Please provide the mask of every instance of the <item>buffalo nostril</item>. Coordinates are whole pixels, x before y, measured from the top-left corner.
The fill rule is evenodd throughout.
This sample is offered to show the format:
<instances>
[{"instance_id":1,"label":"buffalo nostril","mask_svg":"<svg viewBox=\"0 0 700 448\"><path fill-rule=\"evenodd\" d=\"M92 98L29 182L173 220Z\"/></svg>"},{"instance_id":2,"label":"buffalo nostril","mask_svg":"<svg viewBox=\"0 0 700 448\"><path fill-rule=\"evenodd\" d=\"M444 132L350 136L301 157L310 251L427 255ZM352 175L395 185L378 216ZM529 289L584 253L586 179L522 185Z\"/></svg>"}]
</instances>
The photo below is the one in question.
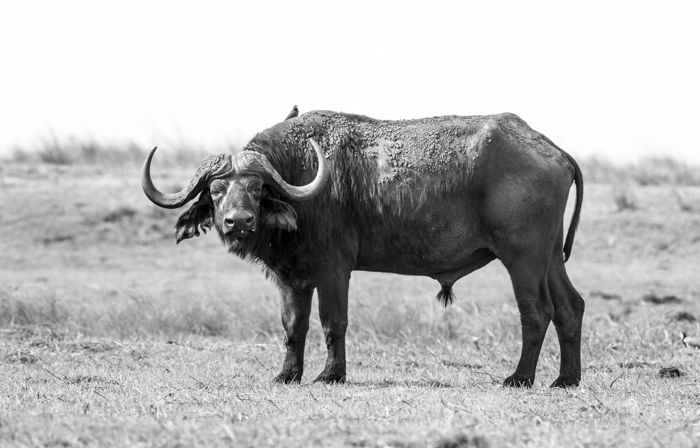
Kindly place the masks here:
<instances>
[{"instance_id":1,"label":"buffalo nostril","mask_svg":"<svg viewBox=\"0 0 700 448\"><path fill-rule=\"evenodd\" d=\"M244 210L238 210L231 213L224 217L223 222L224 227L230 230L247 230L253 227L255 220L255 216L248 211Z\"/></svg>"}]
</instances>

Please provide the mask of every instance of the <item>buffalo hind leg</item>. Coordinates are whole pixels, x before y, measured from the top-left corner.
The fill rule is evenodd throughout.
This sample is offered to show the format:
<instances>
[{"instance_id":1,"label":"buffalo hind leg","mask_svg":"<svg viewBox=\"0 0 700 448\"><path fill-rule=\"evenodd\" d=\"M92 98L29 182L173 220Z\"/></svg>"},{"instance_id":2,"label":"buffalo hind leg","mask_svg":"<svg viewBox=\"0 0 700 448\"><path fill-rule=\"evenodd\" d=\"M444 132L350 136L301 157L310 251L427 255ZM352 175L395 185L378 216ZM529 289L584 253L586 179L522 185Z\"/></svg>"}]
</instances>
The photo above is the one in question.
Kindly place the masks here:
<instances>
[{"instance_id":1,"label":"buffalo hind leg","mask_svg":"<svg viewBox=\"0 0 700 448\"><path fill-rule=\"evenodd\" d=\"M553 320L559 341L561 353L561 360L559 377L553 382L552 387L573 387L579 384L581 377L581 361L580 357L582 320L584 312L584 301L571 283L566 272L563 260L553 261L548 278L548 285L554 308Z\"/></svg>"},{"instance_id":2,"label":"buffalo hind leg","mask_svg":"<svg viewBox=\"0 0 700 448\"><path fill-rule=\"evenodd\" d=\"M539 260L532 257L525 256L506 266L510 275L521 319L522 339L521 357L514 373L504 380L504 385L514 387L531 387L534 382L536 368L542 344L552 316L552 306L547 285L547 260Z\"/></svg>"},{"instance_id":3,"label":"buffalo hind leg","mask_svg":"<svg viewBox=\"0 0 700 448\"><path fill-rule=\"evenodd\" d=\"M306 336L308 331L313 289L297 289L286 286L280 284L280 290L282 298L282 306L281 317L285 332L285 339L286 353L281 373L275 378L275 382L283 383L300 382L303 374L304 352Z\"/></svg>"},{"instance_id":4,"label":"buffalo hind leg","mask_svg":"<svg viewBox=\"0 0 700 448\"><path fill-rule=\"evenodd\" d=\"M346 376L345 341L345 337L348 321L347 317L348 295L350 272L346 271L330 276L319 283L317 290L319 298L318 304L320 320L322 325L328 352L325 367L314 381L332 383L345 382Z\"/></svg>"}]
</instances>

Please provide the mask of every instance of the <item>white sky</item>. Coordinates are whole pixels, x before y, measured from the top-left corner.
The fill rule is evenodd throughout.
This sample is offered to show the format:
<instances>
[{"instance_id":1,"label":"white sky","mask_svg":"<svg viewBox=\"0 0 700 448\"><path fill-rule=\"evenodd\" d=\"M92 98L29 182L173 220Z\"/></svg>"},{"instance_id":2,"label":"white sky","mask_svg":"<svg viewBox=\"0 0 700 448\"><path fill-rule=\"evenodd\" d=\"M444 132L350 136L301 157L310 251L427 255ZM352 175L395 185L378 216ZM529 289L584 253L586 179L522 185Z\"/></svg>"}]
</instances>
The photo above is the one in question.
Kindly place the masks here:
<instances>
[{"instance_id":1,"label":"white sky","mask_svg":"<svg viewBox=\"0 0 700 448\"><path fill-rule=\"evenodd\" d=\"M330 109L389 119L451 114L470 115L512 111L576 156L596 155L625 162L649 155L669 155L700 163L700 15L694 1L620 2L607 1L567 2L502 1L393 3L374 1L333 2L97 1L19 1L0 3L0 155L15 145L31 146L54 132L60 137L73 136L111 142L134 140L146 150L157 144L165 149L182 141L218 150L229 143L239 144L282 119L295 103L301 110Z\"/></svg>"}]
</instances>

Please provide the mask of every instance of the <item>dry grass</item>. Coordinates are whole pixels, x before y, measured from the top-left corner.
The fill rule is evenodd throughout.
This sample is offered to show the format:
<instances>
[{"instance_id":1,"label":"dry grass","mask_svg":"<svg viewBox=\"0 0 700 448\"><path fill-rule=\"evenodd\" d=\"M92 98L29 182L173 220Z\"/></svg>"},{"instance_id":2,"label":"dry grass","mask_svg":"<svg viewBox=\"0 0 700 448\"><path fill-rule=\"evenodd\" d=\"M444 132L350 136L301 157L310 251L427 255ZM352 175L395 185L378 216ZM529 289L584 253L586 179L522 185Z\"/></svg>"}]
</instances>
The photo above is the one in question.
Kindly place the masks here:
<instances>
[{"instance_id":1,"label":"dry grass","mask_svg":"<svg viewBox=\"0 0 700 448\"><path fill-rule=\"evenodd\" d=\"M700 167L684 163L671 158L663 157L653 157L645 158L635 163L630 163L622 165L617 165L595 157L580 160L582 168L586 181L597 183L622 184L633 184L638 186L673 185L700 186Z\"/></svg>"},{"instance_id":2,"label":"dry grass","mask_svg":"<svg viewBox=\"0 0 700 448\"><path fill-rule=\"evenodd\" d=\"M55 165L101 165L105 166L124 165L142 165L146 153L152 147L145 147L134 142L129 142L125 144L115 144L99 142L95 140L78 139L73 137L62 139L52 133L42 138L36 146L25 148L15 148L11 156L12 161L22 163L43 163ZM167 166L187 166L197 163L209 154L204 151L186 143L179 142L175 144L167 143L167 158L160 159L159 164ZM235 147L231 146L230 151Z\"/></svg>"},{"instance_id":3,"label":"dry grass","mask_svg":"<svg viewBox=\"0 0 700 448\"><path fill-rule=\"evenodd\" d=\"M315 310L311 323L304 384L297 386L272 385L283 355L277 293L257 268L230 257L212 235L175 246L172 226L178 213L151 207L137 186L138 166L14 164L0 166L0 196L3 236L0 242L0 446L344 446L367 447L632 446L695 446L700 436L700 351L683 348L677 332L700 333L700 290L696 281L700 249L700 188L683 186L642 186L627 182L623 196L634 200L635 207L620 207L616 199L620 186L588 183L584 213L568 272L587 301L583 343L584 379L580 389L551 391L547 386L558 374L558 345L552 329L545 342L534 389L528 390L503 389L499 382L512 372L519 352L520 334L518 314L505 270L496 262L456 284L457 303L444 311L433 299L438 285L427 279L356 272L351 282L350 325L348 336L348 385L331 386L308 383L324 364L325 351ZM159 182L174 189L186 181L189 170L169 169L158 173ZM679 367L683 377L660 378L661 367ZM680 301L657 305L643 296L676 296Z\"/></svg>"},{"instance_id":4,"label":"dry grass","mask_svg":"<svg viewBox=\"0 0 700 448\"><path fill-rule=\"evenodd\" d=\"M628 210L631 211L638 209L637 200L634 195L633 190L629 185L616 185L613 190L613 199L617 209L620 212Z\"/></svg>"},{"instance_id":5,"label":"dry grass","mask_svg":"<svg viewBox=\"0 0 700 448\"><path fill-rule=\"evenodd\" d=\"M62 139L50 133L39 140L38 144L32 147L16 148L10 159L18 163L36 162L59 165L100 165L112 167L116 165L142 165L146 152L152 148L132 142L124 144L113 144L71 137ZM604 159L594 156L579 160L587 182L612 184L630 184L640 186L665 185L700 186L700 167L667 157L648 157L634 163L616 164ZM168 167L179 166L190 167L209 155L207 151L184 142L167 143L163 147L163 152L157 164ZM233 152L238 151L240 145L230 144L227 150Z\"/></svg>"}]
</instances>

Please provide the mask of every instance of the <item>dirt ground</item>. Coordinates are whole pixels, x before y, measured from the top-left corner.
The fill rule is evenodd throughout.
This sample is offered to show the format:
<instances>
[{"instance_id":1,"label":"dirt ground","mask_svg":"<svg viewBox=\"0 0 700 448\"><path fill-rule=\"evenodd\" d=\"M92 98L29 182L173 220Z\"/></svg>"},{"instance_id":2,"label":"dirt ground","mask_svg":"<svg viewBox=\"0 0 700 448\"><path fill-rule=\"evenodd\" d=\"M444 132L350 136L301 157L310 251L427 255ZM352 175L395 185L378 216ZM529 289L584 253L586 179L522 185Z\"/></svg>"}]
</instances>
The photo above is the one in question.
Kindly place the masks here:
<instances>
[{"instance_id":1,"label":"dirt ground","mask_svg":"<svg viewBox=\"0 0 700 448\"><path fill-rule=\"evenodd\" d=\"M552 390L547 386L557 377L560 350L552 327L543 346L535 387L524 390L505 389L499 383L514 370L520 350L519 318L507 273L497 261L455 284L456 303L445 310L434 299L439 285L430 279L358 272L351 278L347 385L310 384L326 359L315 310L308 339L305 377L301 385L274 385L271 381L281 365L283 352L277 291L256 266L236 260L212 234L175 245L173 227L178 211L164 211L150 204L140 190L137 166L76 166L2 162L0 169L0 446L308 446L402 447L599 446L697 446L700 442L700 350L683 347L678 332L700 335L700 187L587 184L582 219L567 271L587 303L583 334L583 381L578 389ZM188 180L189 170L162 169L153 173L163 190L178 188ZM678 367L680 377L660 377L663 367Z\"/></svg>"}]
</instances>

